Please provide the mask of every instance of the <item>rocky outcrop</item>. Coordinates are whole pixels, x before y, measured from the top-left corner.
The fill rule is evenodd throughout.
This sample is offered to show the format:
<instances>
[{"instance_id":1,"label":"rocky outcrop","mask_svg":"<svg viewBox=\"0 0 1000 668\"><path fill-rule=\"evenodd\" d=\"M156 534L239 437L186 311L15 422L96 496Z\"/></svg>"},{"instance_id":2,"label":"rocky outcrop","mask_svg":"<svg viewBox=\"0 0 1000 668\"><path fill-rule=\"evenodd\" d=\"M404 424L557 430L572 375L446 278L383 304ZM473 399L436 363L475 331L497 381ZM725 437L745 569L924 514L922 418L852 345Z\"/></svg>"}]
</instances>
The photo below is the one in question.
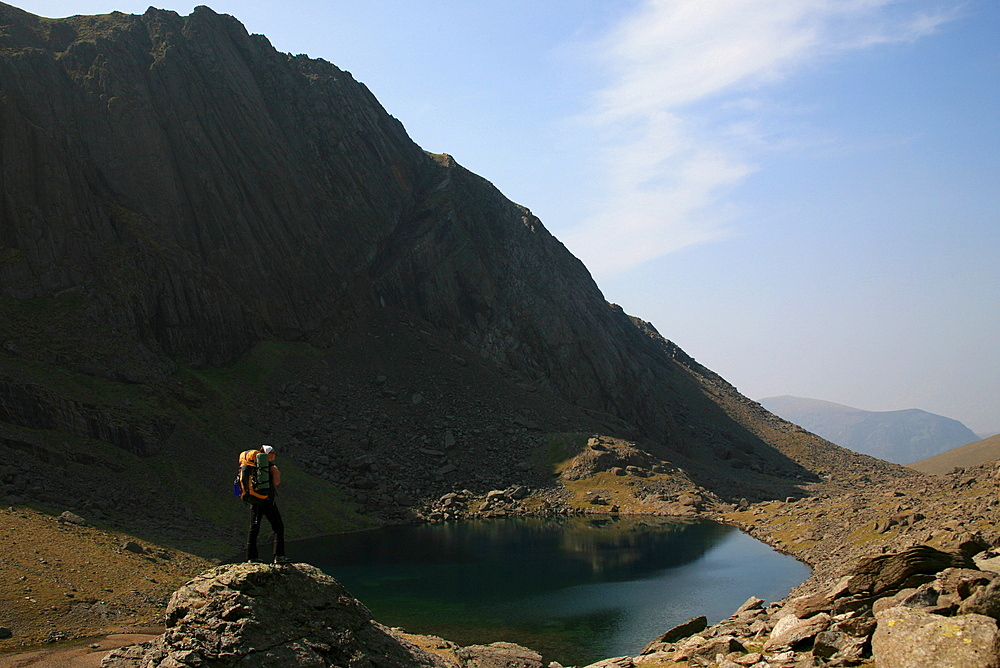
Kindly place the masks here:
<instances>
[{"instance_id":1,"label":"rocky outcrop","mask_svg":"<svg viewBox=\"0 0 1000 668\"><path fill-rule=\"evenodd\" d=\"M540 654L509 642L464 647L436 638L410 636L387 628L374 621L368 609L348 593L338 581L307 564L270 565L247 563L220 566L197 577L173 594L166 610L166 632L156 640L115 650L101 662L104 668L203 667L244 667L303 666L351 668L542 668ZM411 640L417 641L436 651L427 651Z\"/></svg>"}]
</instances>

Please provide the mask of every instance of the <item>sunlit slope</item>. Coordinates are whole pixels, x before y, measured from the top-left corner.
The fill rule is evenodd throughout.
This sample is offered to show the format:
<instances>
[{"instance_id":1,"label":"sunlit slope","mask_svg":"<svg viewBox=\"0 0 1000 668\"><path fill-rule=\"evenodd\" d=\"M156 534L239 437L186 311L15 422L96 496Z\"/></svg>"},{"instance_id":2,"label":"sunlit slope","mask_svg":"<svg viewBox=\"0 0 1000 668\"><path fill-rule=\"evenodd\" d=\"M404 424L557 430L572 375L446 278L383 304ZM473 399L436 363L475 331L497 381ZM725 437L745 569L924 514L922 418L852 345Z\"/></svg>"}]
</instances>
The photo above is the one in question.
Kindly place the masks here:
<instances>
[{"instance_id":1,"label":"sunlit slope","mask_svg":"<svg viewBox=\"0 0 1000 668\"><path fill-rule=\"evenodd\" d=\"M910 468L925 473L937 475L942 475L950 472L957 467L965 468L977 465L991 460L1000 458L1000 434L995 436L961 446L935 456L907 465Z\"/></svg>"}]
</instances>

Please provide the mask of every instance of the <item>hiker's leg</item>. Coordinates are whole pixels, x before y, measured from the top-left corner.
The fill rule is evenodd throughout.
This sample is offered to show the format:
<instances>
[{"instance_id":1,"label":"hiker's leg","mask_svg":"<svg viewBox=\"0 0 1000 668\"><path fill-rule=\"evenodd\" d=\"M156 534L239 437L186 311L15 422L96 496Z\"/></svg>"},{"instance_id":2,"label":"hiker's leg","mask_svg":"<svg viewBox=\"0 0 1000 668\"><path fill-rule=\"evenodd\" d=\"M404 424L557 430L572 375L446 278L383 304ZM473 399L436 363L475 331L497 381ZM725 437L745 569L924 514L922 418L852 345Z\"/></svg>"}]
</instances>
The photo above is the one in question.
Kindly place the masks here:
<instances>
[{"instance_id":1,"label":"hiker's leg","mask_svg":"<svg viewBox=\"0 0 1000 668\"><path fill-rule=\"evenodd\" d=\"M261 505L258 504L250 506L251 510L251 521L248 536L246 552L247 560L256 559L259 557L257 542L261 521L262 520Z\"/></svg>"},{"instance_id":2,"label":"hiker's leg","mask_svg":"<svg viewBox=\"0 0 1000 668\"><path fill-rule=\"evenodd\" d=\"M285 555L284 548L284 528L282 518L279 510L274 502L267 504L267 517L274 533L273 552L273 557L281 557Z\"/></svg>"}]
</instances>

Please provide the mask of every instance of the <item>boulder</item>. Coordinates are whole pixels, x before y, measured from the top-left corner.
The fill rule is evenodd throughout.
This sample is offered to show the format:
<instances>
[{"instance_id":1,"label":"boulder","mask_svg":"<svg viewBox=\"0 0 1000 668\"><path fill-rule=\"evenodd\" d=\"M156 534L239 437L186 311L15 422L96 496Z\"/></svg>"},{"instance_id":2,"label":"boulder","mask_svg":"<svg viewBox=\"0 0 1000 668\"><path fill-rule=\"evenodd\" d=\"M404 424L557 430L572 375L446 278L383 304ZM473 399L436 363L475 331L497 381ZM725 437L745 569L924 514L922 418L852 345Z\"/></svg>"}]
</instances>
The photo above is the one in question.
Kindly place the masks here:
<instances>
[{"instance_id":1,"label":"boulder","mask_svg":"<svg viewBox=\"0 0 1000 668\"><path fill-rule=\"evenodd\" d=\"M463 668L542 668L542 658L540 654L534 651L516 644L505 642L495 642L488 645L475 645L458 649L457 654L462 663Z\"/></svg>"},{"instance_id":2,"label":"boulder","mask_svg":"<svg viewBox=\"0 0 1000 668\"><path fill-rule=\"evenodd\" d=\"M58 522L62 524L67 523L85 527L87 524L86 520L80 516L70 511L64 511L57 519Z\"/></svg>"},{"instance_id":3,"label":"boulder","mask_svg":"<svg viewBox=\"0 0 1000 668\"><path fill-rule=\"evenodd\" d=\"M820 612L830 612L832 601L830 597L824 594L811 594L797 597L788 602L782 609L784 613L791 614L798 618L802 619L810 617Z\"/></svg>"},{"instance_id":4,"label":"boulder","mask_svg":"<svg viewBox=\"0 0 1000 668\"><path fill-rule=\"evenodd\" d=\"M307 564L274 565L243 563L216 567L187 583L172 595L166 611L166 630L158 639L112 651L100 664L105 668L150 668L163 666L242 667L297 666L369 668L446 668L445 660L413 645L371 619L371 613L336 580Z\"/></svg>"},{"instance_id":5,"label":"boulder","mask_svg":"<svg viewBox=\"0 0 1000 668\"><path fill-rule=\"evenodd\" d=\"M850 569L847 590L850 594L870 593L875 595L899 588L913 575L932 575L951 567L962 568L974 568L974 563L969 557L956 553L943 552L927 545L918 545L896 553L879 555L864 559Z\"/></svg>"},{"instance_id":6,"label":"boulder","mask_svg":"<svg viewBox=\"0 0 1000 668\"><path fill-rule=\"evenodd\" d=\"M647 654L653 651L660 645L673 643L699 632L707 628L707 618L704 616L699 616L677 625L666 631L645 646L640 654Z\"/></svg>"},{"instance_id":7,"label":"boulder","mask_svg":"<svg viewBox=\"0 0 1000 668\"><path fill-rule=\"evenodd\" d=\"M627 656L622 656L602 660L584 667L585 668L634 668L635 664L632 658Z\"/></svg>"},{"instance_id":8,"label":"boulder","mask_svg":"<svg viewBox=\"0 0 1000 668\"><path fill-rule=\"evenodd\" d=\"M985 586L978 589L968 598L962 602L958 610L959 614L978 614L987 616L996 619L1000 619L1000 579L995 579Z\"/></svg>"},{"instance_id":9,"label":"boulder","mask_svg":"<svg viewBox=\"0 0 1000 668\"><path fill-rule=\"evenodd\" d=\"M752 596L738 608L734 614L735 617L745 612L753 610L760 610L765 602L764 599Z\"/></svg>"},{"instance_id":10,"label":"boulder","mask_svg":"<svg viewBox=\"0 0 1000 668\"><path fill-rule=\"evenodd\" d=\"M862 658L865 647L869 641L868 637L857 637L836 629L829 629L818 633L815 637L812 651L812 655L821 659L848 662L859 662Z\"/></svg>"},{"instance_id":11,"label":"boulder","mask_svg":"<svg viewBox=\"0 0 1000 668\"><path fill-rule=\"evenodd\" d=\"M879 668L958 668L1000 668L1000 636L995 619L981 615L970 614L953 617L944 617L903 607L894 607L877 614L877 627L872 639L873 657Z\"/></svg>"},{"instance_id":12,"label":"boulder","mask_svg":"<svg viewBox=\"0 0 1000 668\"><path fill-rule=\"evenodd\" d=\"M764 647L765 652L772 652L793 649L798 645L812 638L829 627L831 622L831 616L825 613L820 613L806 619L800 619L790 614L783 617L778 621Z\"/></svg>"}]
</instances>

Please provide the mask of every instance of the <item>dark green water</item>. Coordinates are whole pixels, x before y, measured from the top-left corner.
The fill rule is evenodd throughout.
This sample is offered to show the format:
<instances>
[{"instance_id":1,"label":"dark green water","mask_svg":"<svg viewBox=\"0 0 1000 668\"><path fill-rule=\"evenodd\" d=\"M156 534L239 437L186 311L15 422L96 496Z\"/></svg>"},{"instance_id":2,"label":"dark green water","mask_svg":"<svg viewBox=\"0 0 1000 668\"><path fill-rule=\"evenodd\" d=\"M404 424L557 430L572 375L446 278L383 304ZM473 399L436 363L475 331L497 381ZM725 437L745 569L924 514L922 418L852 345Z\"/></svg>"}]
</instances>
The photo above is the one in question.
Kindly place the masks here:
<instances>
[{"instance_id":1,"label":"dark green water","mask_svg":"<svg viewBox=\"0 0 1000 668\"><path fill-rule=\"evenodd\" d=\"M506 641L525 645L564 665L583 665L606 657L637 654L645 644L670 627L698 615L706 615L712 623L728 616L751 595L775 601L809 576L809 568L730 527L710 522L689 522L667 518L579 518L515 519L399 527L299 541L291 546L293 558L308 561L338 579L370 609L378 622L416 633L437 635L464 645Z\"/></svg>"}]
</instances>

